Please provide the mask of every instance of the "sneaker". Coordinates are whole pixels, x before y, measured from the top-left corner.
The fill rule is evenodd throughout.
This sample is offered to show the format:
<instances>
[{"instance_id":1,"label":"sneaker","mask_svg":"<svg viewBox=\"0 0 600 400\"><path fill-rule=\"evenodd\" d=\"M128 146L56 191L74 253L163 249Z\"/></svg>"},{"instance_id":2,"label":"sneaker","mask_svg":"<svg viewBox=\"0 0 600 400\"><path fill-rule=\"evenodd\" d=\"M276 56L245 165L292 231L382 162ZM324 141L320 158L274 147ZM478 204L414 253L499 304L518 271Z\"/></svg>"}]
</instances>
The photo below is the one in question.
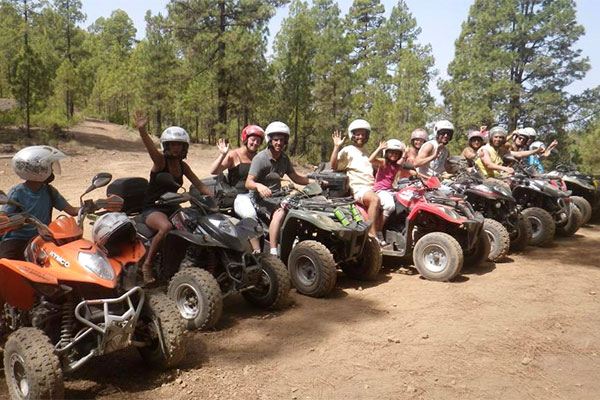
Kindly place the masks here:
<instances>
[{"instance_id":1,"label":"sneaker","mask_svg":"<svg viewBox=\"0 0 600 400\"><path fill-rule=\"evenodd\" d=\"M377 234L376 238L381 248L387 245L387 243L383 237L383 236L382 232L377 232Z\"/></svg>"}]
</instances>

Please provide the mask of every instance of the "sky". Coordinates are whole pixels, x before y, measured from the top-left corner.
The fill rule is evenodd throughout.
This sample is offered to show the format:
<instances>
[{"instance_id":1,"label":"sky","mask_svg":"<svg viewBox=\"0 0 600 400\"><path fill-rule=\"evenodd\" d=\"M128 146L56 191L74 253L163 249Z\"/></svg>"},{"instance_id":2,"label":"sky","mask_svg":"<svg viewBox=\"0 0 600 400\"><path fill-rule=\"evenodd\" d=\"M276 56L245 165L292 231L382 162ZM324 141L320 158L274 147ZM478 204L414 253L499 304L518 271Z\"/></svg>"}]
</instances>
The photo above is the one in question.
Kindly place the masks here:
<instances>
[{"instance_id":1,"label":"sky","mask_svg":"<svg viewBox=\"0 0 600 400\"><path fill-rule=\"evenodd\" d=\"M454 43L461 31L462 22L466 19L472 0L405 0L410 11L416 19L422 30L419 40L422 44L431 44L434 57L436 61L435 67L438 71L438 78L447 79L447 67L454 57ZM572 93L580 93L586 89L595 87L600 85L600 31L600 24L596 23L600 15L600 0L576 0L577 6L577 22L585 27L586 33L577 43L577 48L582 49L583 55L589 57L591 68L584 79L573 83L566 89ZM114 9L121 9L128 13L136 26L138 39L144 38L145 23L144 18L147 10L151 10L153 15L159 13L166 14L166 6L169 0L82 0L84 13L88 16L83 26L87 27L100 17L108 17ZM271 34L270 44L279 29L282 21L288 14L286 7L278 10L276 14L269 23L269 29ZM347 14L353 0L337 0L343 15ZM398 0L380 0L386 10L386 18ZM443 102L435 81L430 84L430 90L439 103Z\"/></svg>"}]
</instances>

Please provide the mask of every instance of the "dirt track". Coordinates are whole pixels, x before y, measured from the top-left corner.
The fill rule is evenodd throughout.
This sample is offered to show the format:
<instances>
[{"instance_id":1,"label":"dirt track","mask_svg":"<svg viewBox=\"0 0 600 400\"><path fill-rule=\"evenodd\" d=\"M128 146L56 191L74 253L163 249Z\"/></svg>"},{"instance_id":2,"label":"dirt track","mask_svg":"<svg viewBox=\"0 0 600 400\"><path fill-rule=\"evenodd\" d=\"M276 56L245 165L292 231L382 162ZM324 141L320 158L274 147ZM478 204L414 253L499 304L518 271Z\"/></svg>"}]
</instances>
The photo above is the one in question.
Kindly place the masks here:
<instances>
[{"instance_id":1,"label":"dirt track","mask_svg":"<svg viewBox=\"0 0 600 400\"><path fill-rule=\"evenodd\" d=\"M189 334L188 355L179 370L162 373L142 371L144 365L134 350L111 354L91 362L66 385L66 398L213 399L339 399L480 399L600 399L600 262L599 258L600 226L586 226L571 238L557 240L552 248L544 249L529 247L524 254L513 254L507 262L467 271L454 283L440 283L423 280L410 268L385 267L377 282L366 285L339 275L336 289L328 299L311 299L292 292L290 308L276 313L268 313L254 309L237 296L225 302L224 316L214 332ZM136 134L115 125L88 121L74 129L76 141L64 149L73 157L62 162L63 174L54 183L73 205L95 172L106 171L117 177L138 175L147 177L151 164ZM203 178L217 150L193 145L189 157L192 168ZM6 190L17 182L8 160L0 160L0 188ZM3 378L0 382L0 399L7 394Z\"/></svg>"}]
</instances>

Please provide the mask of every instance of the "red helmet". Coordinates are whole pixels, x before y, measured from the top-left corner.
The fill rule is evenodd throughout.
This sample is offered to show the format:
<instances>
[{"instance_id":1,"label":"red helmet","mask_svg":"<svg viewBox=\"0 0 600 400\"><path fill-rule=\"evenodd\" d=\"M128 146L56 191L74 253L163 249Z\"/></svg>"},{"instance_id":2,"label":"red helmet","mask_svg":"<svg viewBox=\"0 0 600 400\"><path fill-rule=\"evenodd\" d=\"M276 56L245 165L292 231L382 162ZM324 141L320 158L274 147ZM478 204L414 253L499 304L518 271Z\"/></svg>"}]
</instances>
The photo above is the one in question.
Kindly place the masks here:
<instances>
[{"instance_id":1,"label":"red helmet","mask_svg":"<svg viewBox=\"0 0 600 400\"><path fill-rule=\"evenodd\" d=\"M248 125L242 130L241 135L241 139L244 144L246 144L249 137L252 136L257 136L261 138L261 144L265 137L265 133L263 129L257 125Z\"/></svg>"}]
</instances>

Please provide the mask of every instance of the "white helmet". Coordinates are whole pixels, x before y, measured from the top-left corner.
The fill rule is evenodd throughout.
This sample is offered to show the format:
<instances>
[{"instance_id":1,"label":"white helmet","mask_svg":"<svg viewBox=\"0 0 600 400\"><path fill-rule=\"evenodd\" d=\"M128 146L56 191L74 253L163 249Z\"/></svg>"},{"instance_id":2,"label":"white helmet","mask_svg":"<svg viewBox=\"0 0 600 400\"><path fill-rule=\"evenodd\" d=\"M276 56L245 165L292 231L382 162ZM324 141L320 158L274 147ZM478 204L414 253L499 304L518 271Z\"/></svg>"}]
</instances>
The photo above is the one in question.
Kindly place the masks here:
<instances>
[{"instance_id":1,"label":"white helmet","mask_svg":"<svg viewBox=\"0 0 600 400\"><path fill-rule=\"evenodd\" d=\"M164 130L161 135L160 140L161 150L166 154L167 150L167 146L164 145L169 142L179 142L184 143L184 150L182 155L182 159L186 157L190 142L190 137L186 130L180 127L176 126L171 126Z\"/></svg>"},{"instance_id":2,"label":"white helmet","mask_svg":"<svg viewBox=\"0 0 600 400\"><path fill-rule=\"evenodd\" d=\"M353 121L349 124L348 131L348 136L352 142L354 135L354 131L359 129L363 129L367 130L367 135L365 141L365 142L368 141L370 134L371 130L371 126L370 125L366 120L361 119L357 119Z\"/></svg>"},{"instance_id":3,"label":"white helmet","mask_svg":"<svg viewBox=\"0 0 600 400\"><path fill-rule=\"evenodd\" d=\"M530 145L529 149L532 150L538 150L540 147L544 151L546 148L545 144L541 141L535 141Z\"/></svg>"},{"instance_id":4,"label":"white helmet","mask_svg":"<svg viewBox=\"0 0 600 400\"><path fill-rule=\"evenodd\" d=\"M136 237L136 231L135 226L131 220L123 213L111 212L103 215L94 222L92 233L93 242L104 251L111 255L119 250L119 246L124 243L134 241Z\"/></svg>"},{"instance_id":5,"label":"white helmet","mask_svg":"<svg viewBox=\"0 0 600 400\"><path fill-rule=\"evenodd\" d=\"M14 155L12 159L12 167L15 173L21 178L25 180L37 182L44 182L50 178L53 173L60 174L61 172L59 160L68 157L63 153L52 146L29 146L21 150Z\"/></svg>"},{"instance_id":6,"label":"white helmet","mask_svg":"<svg viewBox=\"0 0 600 400\"><path fill-rule=\"evenodd\" d=\"M453 135L454 131L454 126L450 121L446 120L441 120L437 122L436 122L434 126L434 135L436 138L440 131L448 130L452 132Z\"/></svg>"},{"instance_id":7,"label":"white helmet","mask_svg":"<svg viewBox=\"0 0 600 400\"><path fill-rule=\"evenodd\" d=\"M391 139L387 141L387 149L385 149L383 153L384 157L385 157L387 151L397 151L404 152L406 147L404 143L401 141L397 139Z\"/></svg>"},{"instance_id":8,"label":"white helmet","mask_svg":"<svg viewBox=\"0 0 600 400\"><path fill-rule=\"evenodd\" d=\"M508 136L507 130L500 126L496 126L492 128L491 128L489 132L489 135L490 139L494 137L495 136L501 136L505 138Z\"/></svg>"},{"instance_id":9,"label":"white helmet","mask_svg":"<svg viewBox=\"0 0 600 400\"><path fill-rule=\"evenodd\" d=\"M426 131L423 129L420 128L413 130L410 137L411 143L413 139L421 139L425 141L427 141L428 137L428 135Z\"/></svg>"},{"instance_id":10,"label":"white helmet","mask_svg":"<svg viewBox=\"0 0 600 400\"><path fill-rule=\"evenodd\" d=\"M290 129L288 125L282 122L278 121L274 121L267 126L265 130L266 140L267 145L269 144L271 139L271 135L277 133L286 135L286 144L289 139L290 135Z\"/></svg>"},{"instance_id":11,"label":"white helmet","mask_svg":"<svg viewBox=\"0 0 600 400\"><path fill-rule=\"evenodd\" d=\"M534 128L530 127L524 127L526 128L522 128L521 132L519 132L519 133L529 137L530 139L534 139L538 136L536 131Z\"/></svg>"}]
</instances>

